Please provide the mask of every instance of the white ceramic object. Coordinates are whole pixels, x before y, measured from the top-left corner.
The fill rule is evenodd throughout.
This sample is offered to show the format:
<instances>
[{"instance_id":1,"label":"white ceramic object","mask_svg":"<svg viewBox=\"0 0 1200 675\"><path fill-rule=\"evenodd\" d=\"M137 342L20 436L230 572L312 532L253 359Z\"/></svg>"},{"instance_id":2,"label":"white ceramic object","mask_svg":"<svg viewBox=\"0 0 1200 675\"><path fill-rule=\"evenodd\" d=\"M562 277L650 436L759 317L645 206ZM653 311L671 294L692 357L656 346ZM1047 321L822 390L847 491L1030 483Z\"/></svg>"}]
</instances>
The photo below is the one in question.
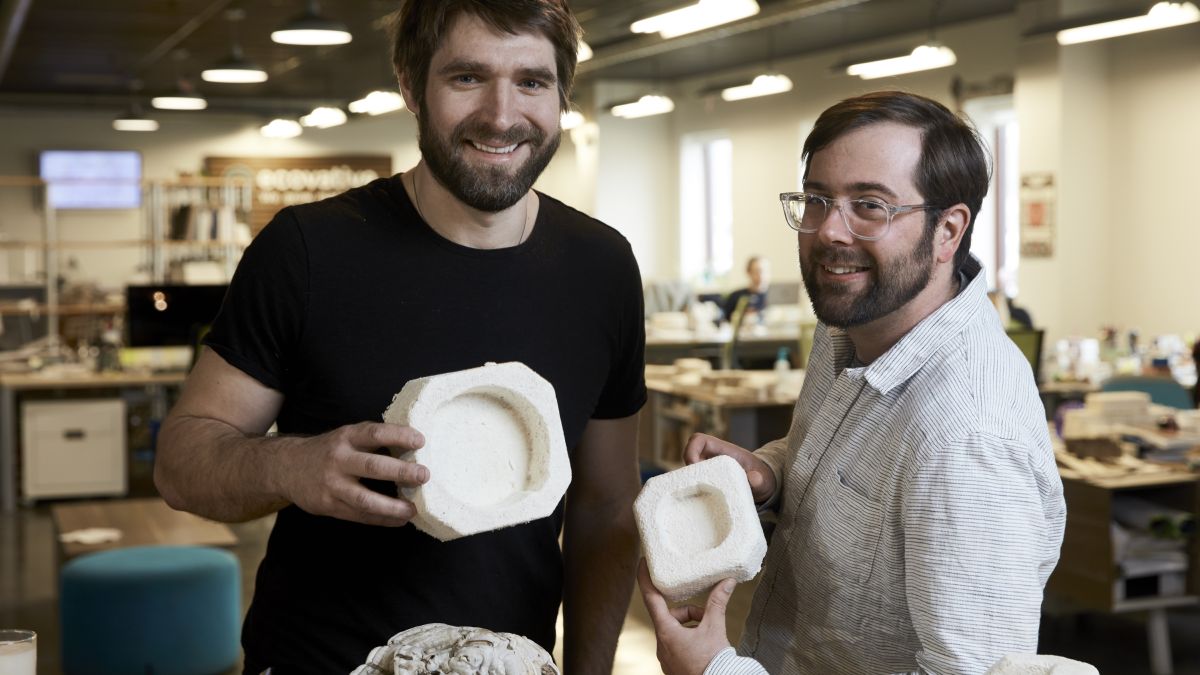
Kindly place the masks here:
<instances>
[{"instance_id":1,"label":"white ceramic object","mask_svg":"<svg viewBox=\"0 0 1200 675\"><path fill-rule=\"evenodd\" d=\"M385 646L377 647L369 654L367 662L354 670L350 675L426 675L432 673L450 675L560 675L549 653L526 637L510 633L498 633L475 627L461 627L434 623L416 627L394 635Z\"/></svg>"},{"instance_id":2,"label":"white ceramic object","mask_svg":"<svg viewBox=\"0 0 1200 675\"><path fill-rule=\"evenodd\" d=\"M571 481L571 471L553 386L523 363L507 362L408 381L384 413L383 421L411 426L421 432L427 442L422 448L399 455L428 467L431 480L419 488L402 488L402 494L416 505L417 514L412 521L417 528L443 541L523 523L551 515Z\"/></svg>"},{"instance_id":3,"label":"white ceramic object","mask_svg":"<svg viewBox=\"0 0 1200 675\"><path fill-rule=\"evenodd\" d=\"M752 579L759 571L767 546L745 472L735 460L726 456L719 456L649 479L634 503L635 516L652 582L669 601L680 601L706 591L721 579L732 578L739 582Z\"/></svg>"}]
</instances>

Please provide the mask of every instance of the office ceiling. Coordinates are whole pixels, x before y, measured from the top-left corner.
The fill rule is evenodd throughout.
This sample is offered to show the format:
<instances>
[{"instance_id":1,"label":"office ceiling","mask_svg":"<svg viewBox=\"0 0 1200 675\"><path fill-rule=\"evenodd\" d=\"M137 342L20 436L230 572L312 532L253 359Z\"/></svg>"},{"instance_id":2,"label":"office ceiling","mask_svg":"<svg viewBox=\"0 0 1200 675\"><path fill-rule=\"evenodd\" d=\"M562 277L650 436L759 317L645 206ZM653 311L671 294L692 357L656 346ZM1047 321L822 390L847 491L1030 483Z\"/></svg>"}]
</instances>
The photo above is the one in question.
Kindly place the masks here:
<instances>
[{"instance_id":1,"label":"office ceiling","mask_svg":"<svg viewBox=\"0 0 1200 675\"><path fill-rule=\"evenodd\" d=\"M305 0L0 0L0 107L126 108L135 92L143 102L153 95L172 92L180 76L190 79L210 103L210 109L268 114L298 114L321 102L343 105L373 89L394 86L389 64L385 26L387 16L398 8L401 0L327 0L319 4L322 15L346 23L355 38L347 46L302 47L272 44L269 33L304 11ZM723 27L670 40L633 34L627 29L631 21L681 6L684 0L570 0L596 58L579 66L579 84L598 78L641 79L658 83L700 75L738 75L776 59L833 49L857 56L874 41L893 35L929 31L932 22L942 26L1016 11L1017 0L759 0L761 11L757 16ZM229 55L235 40L249 59L266 68L271 78L265 83L246 85L202 83L199 71ZM244 13L242 21L228 22L229 9Z\"/></svg>"}]
</instances>

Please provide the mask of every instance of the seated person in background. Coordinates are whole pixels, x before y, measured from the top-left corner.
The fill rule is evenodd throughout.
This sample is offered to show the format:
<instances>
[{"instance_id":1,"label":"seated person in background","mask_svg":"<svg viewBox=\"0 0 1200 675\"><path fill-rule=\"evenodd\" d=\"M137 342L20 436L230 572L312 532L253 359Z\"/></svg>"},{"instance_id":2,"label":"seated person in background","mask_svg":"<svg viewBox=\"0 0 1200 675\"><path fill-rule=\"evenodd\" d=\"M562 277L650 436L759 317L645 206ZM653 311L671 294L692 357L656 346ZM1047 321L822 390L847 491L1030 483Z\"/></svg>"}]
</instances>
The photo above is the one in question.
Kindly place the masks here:
<instances>
[{"instance_id":1,"label":"seated person in background","mask_svg":"<svg viewBox=\"0 0 1200 675\"><path fill-rule=\"evenodd\" d=\"M770 262L761 256L755 255L747 261L746 272L750 281L748 287L739 289L731 293L726 300L723 308L726 319L732 321L739 302L743 296L747 298L746 311L760 317L765 310L767 302L766 295L770 282Z\"/></svg>"}]
</instances>

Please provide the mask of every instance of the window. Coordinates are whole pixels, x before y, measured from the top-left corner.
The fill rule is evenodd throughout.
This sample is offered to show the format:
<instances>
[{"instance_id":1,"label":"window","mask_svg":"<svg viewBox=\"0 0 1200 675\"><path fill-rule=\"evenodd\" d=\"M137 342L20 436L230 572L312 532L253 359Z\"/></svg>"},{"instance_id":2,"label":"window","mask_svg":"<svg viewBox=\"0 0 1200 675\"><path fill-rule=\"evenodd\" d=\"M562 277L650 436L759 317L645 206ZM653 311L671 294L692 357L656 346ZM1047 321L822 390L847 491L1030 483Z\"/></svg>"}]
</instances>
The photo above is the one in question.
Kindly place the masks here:
<instances>
[{"instance_id":1,"label":"window","mask_svg":"<svg viewBox=\"0 0 1200 675\"><path fill-rule=\"evenodd\" d=\"M732 141L727 137L714 134L684 136L682 141L681 160L680 248L681 254L680 269L685 279L706 284L730 272L733 264L732 161Z\"/></svg>"},{"instance_id":2,"label":"window","mask_svg":"<svg viewBox=\"0 0 1200 675\"><path fill-rule=\"evenodd\" d=\"M968 100L964 105L965 112L975 125L986 144L992 159L992 183L976 220L971 250L983 262L988 278L989 288L999 290L1009 297L1017 296L1017 273L1019 261L1019 177L1017 157L1018 141L1018 127L1011 94Z\"/></svg>"}]
</instances>

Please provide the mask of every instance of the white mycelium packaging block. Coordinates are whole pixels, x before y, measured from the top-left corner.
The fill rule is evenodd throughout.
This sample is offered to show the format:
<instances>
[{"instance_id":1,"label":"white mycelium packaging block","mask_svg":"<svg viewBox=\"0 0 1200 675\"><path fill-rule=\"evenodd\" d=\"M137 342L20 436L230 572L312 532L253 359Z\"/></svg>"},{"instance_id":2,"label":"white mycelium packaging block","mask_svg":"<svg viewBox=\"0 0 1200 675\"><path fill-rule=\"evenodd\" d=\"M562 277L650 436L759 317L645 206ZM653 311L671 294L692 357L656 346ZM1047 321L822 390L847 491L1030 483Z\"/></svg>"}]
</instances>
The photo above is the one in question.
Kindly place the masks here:
<instances>
[{"instance_id":1,"label":"white mycelium packaging block","mask_svg":"<svg viewBox=\"0 0 1200 675\"><path fill-rule=\"evenodd\" d=\"M442 541L527 522L550 515L570 484L571 471L553 386L521 362L507 362L408 381L384 413L384 422L413 426L426 438L423 448L401 454L401 458L427 466L431 480L418 488L403 488L400 492L416 506L417 514L412 521L418 529Z\"/></svg>"},{"instance_id":2,"label":"white mycelium packaging block","mask_svg":"<svg viewBox=\"0 0 1200 675\"><path fill-rule=\"evenodd\" d=\"M705 591L722 579L732 578L739 582L752 579L759 571L767 546L745 472L735 460L726 456L719 456L649 479L635 502L635 515L652 581L669 601L680 601Z\"/></svg>"}]
</instances>

